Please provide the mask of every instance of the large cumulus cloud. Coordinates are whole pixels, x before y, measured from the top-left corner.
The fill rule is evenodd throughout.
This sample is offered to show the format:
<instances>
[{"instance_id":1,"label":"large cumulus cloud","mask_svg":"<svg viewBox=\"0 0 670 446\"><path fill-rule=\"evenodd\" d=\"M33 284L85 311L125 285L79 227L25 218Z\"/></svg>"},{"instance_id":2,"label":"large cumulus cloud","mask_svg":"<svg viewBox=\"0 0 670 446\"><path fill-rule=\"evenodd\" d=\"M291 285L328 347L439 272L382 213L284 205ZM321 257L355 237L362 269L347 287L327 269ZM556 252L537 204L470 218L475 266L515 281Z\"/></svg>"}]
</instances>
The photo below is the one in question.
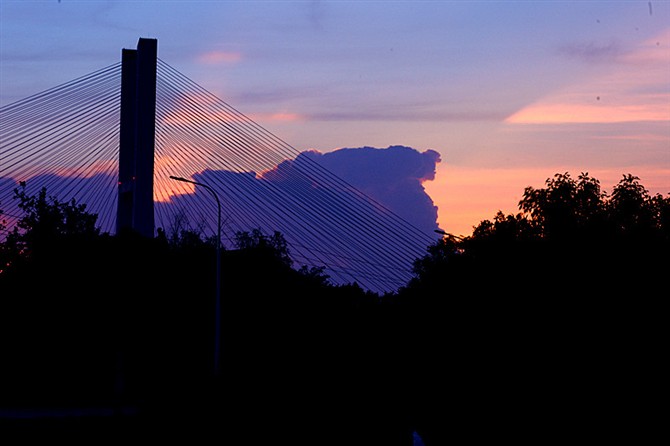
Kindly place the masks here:
<instances>
[{"instance_id":1,"label":"large cumulus cloud","mask_svg":"<svg viewBox=\"0 0 670 446\"><path fill-rule=\"evenodd\" d=\"M440 154L433 150L419 151L410 147L397 145L384 148L365 147L355 148L344 148L326 153L313 151L303 152L300 156L308 157L376 200L424 232L432 232L438 228L437 219L437 208L423 186L423 182L433 180L435 176L436 166L440 161Z\"/></svg>"},{"instance_id":2,"label":"large cumulus cloud","mask_svg":"<svg viewBox=\"0 0 670 446\"><path fill-rule=\"evenodd\" d=\"M331 152L304 151L264 172L216 170L207 169L193 175L192 179L215 189L222 205L224 246L231 247L236 233L258 228L267 233L279 230L291 245L293 261L310 266L327 265L327 273L338 282L358 281L370 289L382 291L401 285L408 279L412 261L425 253L425 249L434 239L437 227L437 209L422 184L434 178L436 165L440 160L439 154L431 149L421 152L406 146L392 146L384 149L369 147L337 149ZM201 186L185 190L182 183L161 179L156 181L155 196L164 198L155 203L156 228L161 227L169 234L178 234L180 229L193 229L207 236L216 231L216 206L209 191ZM74 198L99 216L98 222L104 232L114 232L117 197L115 175L103 174L83 178L45 174L27 180L29 194L36 193L40 187L47 187L49 195L57 196L61 202ZM0 200L7 215L19 214L16 201L10 198L17 183L6 177L0 184ZM392 245L385 244L389 237L395 241Z\"/></svg>"}]
</instances>

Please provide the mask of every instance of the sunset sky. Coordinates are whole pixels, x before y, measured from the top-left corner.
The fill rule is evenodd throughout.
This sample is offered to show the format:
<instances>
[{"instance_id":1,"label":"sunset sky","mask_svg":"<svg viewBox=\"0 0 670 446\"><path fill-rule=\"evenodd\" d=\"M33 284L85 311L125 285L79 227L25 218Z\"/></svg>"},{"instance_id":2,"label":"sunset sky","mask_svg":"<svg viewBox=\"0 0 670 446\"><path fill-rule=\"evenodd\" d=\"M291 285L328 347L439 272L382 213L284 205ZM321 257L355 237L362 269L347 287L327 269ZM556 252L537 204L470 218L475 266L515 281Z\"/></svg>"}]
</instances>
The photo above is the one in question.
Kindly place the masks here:
<instances>
[{"instance_id":1,"label":"sunset sky","mask_svg":"<svg viewBox=\"0 0 670 446\"><path fill-rule=\"evenodd\" d=\"M670 194L670 1L101 1L0 1L0 107L119 61L122 48L135 48L140 37L157 38L160 58L298 150L329 152L339 148L407 146L422 152L432 149L440 154L436 177L423 185L437 207L439 227L456 234L469 235L474 225L498 212L515 213L525 186L541 187L555 173L570 172L574 178L584 171L599 179L607 192L627 173L635 174L652 193Z\"/></svg>"}]
</instances>

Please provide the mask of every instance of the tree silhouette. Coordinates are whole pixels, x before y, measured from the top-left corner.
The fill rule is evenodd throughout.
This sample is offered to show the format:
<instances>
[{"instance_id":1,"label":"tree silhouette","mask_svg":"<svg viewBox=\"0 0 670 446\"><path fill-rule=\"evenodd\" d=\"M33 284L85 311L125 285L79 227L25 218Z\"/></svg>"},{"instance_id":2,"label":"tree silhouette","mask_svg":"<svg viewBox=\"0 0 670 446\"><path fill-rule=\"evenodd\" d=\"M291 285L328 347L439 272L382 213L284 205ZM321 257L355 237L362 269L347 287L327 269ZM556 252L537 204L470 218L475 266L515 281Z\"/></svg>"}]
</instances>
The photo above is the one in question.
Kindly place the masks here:
<instances>
[{"instance_id":1,"label":"tree silhouette","mask_svg":"<svg viewBox=\"0 0 670 446\"><path fill-rule=\"evenodd\" d=\"M380 297L364 291L359 286L331 286L319 266L293 269L287 242L280 233L264 234L259 230L237 233L237 248L222 252L222 316L223 326L222 377L211 377L214 310L214 245L184 225L150 240L128 231L114 236L99 233L94 226L95 218L74 202L63 203L43 191L29 197L22 186L16 193L25 215L4 246L16 246L10 267L0 275L0 336L3 340L3 367L0 374L0 391L7 406L80 406L129 404L140 409L139 421L121 426L137 426L154 437L169 438L176 433L225 433L229 441L267 443L294 436L293 444L321 444L337 437L351 446L384 436L410 438L406 425L399 423L391 404L382 405L379 399L400 386L380 377L392 356L384 335L393 333L377 322Z\"/></svg>"},{"instance_id":2,"label":"tree silhouette","mask_svg":"<svg viewBox=\"0 0 670 446\"><path fill-rule=\"evenodd\" d=\"M611 222L616 235L639 236L648 236L660 228L661 222L659 218L661 211L655 207L663 204L658 200L652 200L647 190L639 182L639 178L628 174L614 187L608 209Z\"/></svg>"},{"instance_id":3,"label":"tree silhouette","mask_svg":"<svg viewBox=\"0 0 670 446\"><path fill-rule=\"evenodd\" d=\"M245 231L239 231L234 235L235 246L239 249L254 250L266 252L288 267L292 266L293 262L291 258L287 242L281 233L277 231L270 235L265 235L260 228L254 228L251 232Z\"/></svg>"},{"instance_id":4,"label":"tree silhouette","mask_svg":"<svg viewBox=\"0 0 670 446\"><path fill-rule=\"evenodd\" d=\"M398 294L417 322L412 331L415 352L425 366L420 373L413 373L419 409L416 426L427 446L443 444L461 436L474 439L527 438L552 432L567 438L580 432L612 432L613 436L635 440L644 417L655 417L646 408L638 386L651 393L655 385L645 376L656 377L661 306L665 304L666 279L670 266L670 239L668 235L668 197L650 195L635 176L625 175L608 197L597 180L584 173L575 180L566 172L547 179L544 189L526 188L519 203L520 213L507 215L499 211L492 220L485 220L475 227L471 236L460 239L446 237L430 247L426 255L415 262L415 278Z\"/></svg>"},{"instance_id":5,"label":"tree silhouette","mask_svg":"<svg viewBox=\"0 0 670 446\"><path fill-rule=\"evenodd\" d=\"M605 195L601 190L599 180L590 177L585 173L580 174L577 181L571 178L570 173L558 174L546 181L546 188L538 189L527 187L519 204L519 208L524 212L524 216L535 226L542 237L564 239L574 237L578 231L583 231L590 225L596 225L601 221L604 210L604 199Z\"/></svg>"},{"instance_id":6,"label":"tree silhouette","mask_svg":"<svg viewBox=\"0 0 670 446\"><path fill-rule=\"evenodd\" d=\"M662 324L657 318L670 262L670 197L651 196L635 176L626 175L608 197L596 180L583 173L575 180L567 172L548 179L543 189L525 188L517 214L497 213L492 220L483 220L467 238L443 237L415 262L415 278L396 293L382 296L366 292L356 285L332 286L319 267L294 269L287 242L280 233L265 234L259 229L235 234L236 248L222 252L223 376L211 377L214 298L214 244L184 225L150 240L133 233L101 234L84 206L47 196L45 189L30 197L22 184L16 194L25 215L0 246L5 266L0 274L0 339L4 339L0 387L4 404L106 404L124 402L140 407L143 431L169 439L174 432L224 432L230 442L263 444L290 437L294 444L410 445L415 430L427 446L441 445L466 437L475 442L507 438L532 439L550 432L568 440L584 430L619 432L643 405L636 395L653 392L652 380Z\"/></svg>"},{"instance_id":7,"label":"tree silhouette","mask_svg":"<svg viewBox=\"0 0 670 446\"><path fill-rule=\"evenodd\" d=\"M18 208L24 213L12 230L7 235L2 245L2 263L8 266L17 264L53 250L56 245L77 241L90 240L100 235L100 229L96 227L97 215L86 212L86 206L82 204L77 204L74 199L69 202L61 202L55 197L47 195L46 188L42 188L36 195L28 195L26 191L26 182L21 182L18 188L14 189L15 199L19 200Z\"/></svg>"}]
</instances>

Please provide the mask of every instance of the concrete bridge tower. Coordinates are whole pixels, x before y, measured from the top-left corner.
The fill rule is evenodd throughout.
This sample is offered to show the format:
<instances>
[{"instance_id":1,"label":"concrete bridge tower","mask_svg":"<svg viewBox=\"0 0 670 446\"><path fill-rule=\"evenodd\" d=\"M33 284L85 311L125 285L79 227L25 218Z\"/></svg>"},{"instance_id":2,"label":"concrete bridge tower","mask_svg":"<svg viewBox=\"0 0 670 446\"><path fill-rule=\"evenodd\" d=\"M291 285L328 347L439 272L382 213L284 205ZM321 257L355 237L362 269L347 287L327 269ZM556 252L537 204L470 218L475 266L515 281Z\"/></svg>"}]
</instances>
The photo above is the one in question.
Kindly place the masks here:
<instances>
[{"instance_id":1,"label":"concrete bridge tower","mask_svg":"<svg viewBox=\"0 0 670 446\"><path fill-rule=\"evenodd\" d=\"M136 49L122 49L122 70L118 194L116 233L131 230L150 238L154 238L154 207L153 194L156 88L157 48L157 39L140 38Z\"/></svg>"}]
</instances>

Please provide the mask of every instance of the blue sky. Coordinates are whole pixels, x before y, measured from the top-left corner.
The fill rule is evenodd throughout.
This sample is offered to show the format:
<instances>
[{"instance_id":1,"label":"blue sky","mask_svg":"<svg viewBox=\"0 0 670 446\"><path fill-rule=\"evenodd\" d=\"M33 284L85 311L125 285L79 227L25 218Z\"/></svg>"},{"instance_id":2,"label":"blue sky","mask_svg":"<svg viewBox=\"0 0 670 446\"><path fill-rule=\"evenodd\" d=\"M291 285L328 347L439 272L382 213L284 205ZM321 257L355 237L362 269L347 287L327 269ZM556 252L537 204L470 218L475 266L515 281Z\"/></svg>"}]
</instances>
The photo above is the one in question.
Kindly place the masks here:
<instances>
[{"instance_id":1,"label":"blue sky","mask_svg":"<svg viewBox=\"0 0 670 446\"><path fill-rule=\"evenodd\" d=\"M492 218L496 211L514 212L525 186L541 187L545 179L559 172L590 172L609 190L626 173L636 174L653 193L670 193L670 1L104 1L0 1L0 106L119 61L122 48L135 48L139 37L158 38L159 57L299 150L315 149L325 153L343 147L406 145L419 151L434 150L442 155L435 179L423 184L438 208L441 228L466 235L481 219Z\"/></svg>"}]
</instances>

